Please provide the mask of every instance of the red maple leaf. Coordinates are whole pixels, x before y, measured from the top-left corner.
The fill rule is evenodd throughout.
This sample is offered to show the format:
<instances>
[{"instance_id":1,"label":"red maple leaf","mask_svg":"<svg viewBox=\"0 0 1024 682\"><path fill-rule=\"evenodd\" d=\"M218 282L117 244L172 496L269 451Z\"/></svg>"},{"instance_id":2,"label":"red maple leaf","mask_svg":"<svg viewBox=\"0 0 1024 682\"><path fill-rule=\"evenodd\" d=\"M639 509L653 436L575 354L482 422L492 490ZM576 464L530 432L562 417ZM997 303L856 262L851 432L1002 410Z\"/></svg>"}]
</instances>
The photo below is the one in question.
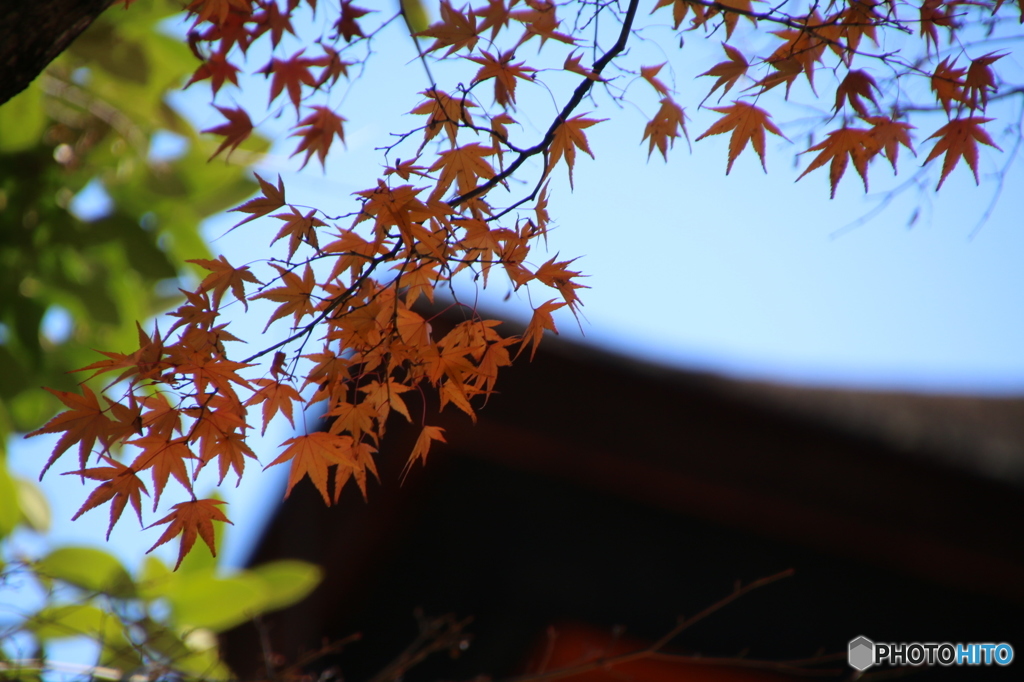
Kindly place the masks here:
<instances>
[{"instance_id":1,"label":"red maple leaf","mask_svg":"<svg viewBox=\"0 0 1024 682\"><path fill-rule=\"evenodd\" d=\"M732 105L725 107L715 107L711 109L725 115L697 138L697 141L709 136L733 131L730 139L727 172L727 176L735 160L746 146L749 141L758 155L765 170L765 130L786 139L780 130L772 123L768 112L755 106L736 100Z\"/></svg>"},{"instance_id":2,"label":"red maple leaf","mask_svg":"<svg viewBox=\"0 0 1024 682\"><path fill-rule=\"evenodd\" d=\"M977 169L978 155L977 142L999 149L981 125L993 119L976 117L951 120L927 139L939 138L924 163L926 164L941 154L945 153L940 180L936 189L940 188L948 175L957 165L962 156L973 172L976 182L980 182Z\"/></svg>"},{"instance_id":3,"label":"red maple leaf","mask_svg":"<svg viewBox=\"0 0 1024 682\"><path fill-rule=\"evenodd\" d=\"M235 225L232 229L236 228L252 220L264 216L285 205L285 190L282 179L279 174L277 187L263 179L259 174L254 173L262 191L262 196L250 200L238 207L231 210L235 212L245 212L251 215Z\"/></svg>"},{"instance_id":4,"label":"red maple leaf","mask_svg":"<svg viewBox=\"0 0 1024 682\"><path fill-rule=\"evenodd\" d=\"M276 264L271 265L280 272L284 286L273 288L250 297L250 301L263 298L282 304L275 311L268 321L265 330L276 320L289 314L294 314L295 325L304 316L314 313L314 305L312 299L312 292L316 284L311 267L307 263L302 277Z\"/></svg>"},{"instance_id":5,"label":"red maple leaf","mask_svg":"<svg viewBox=\"0 0 1024 682\"><path fill-rule=\"evenodd\" d=\"M212 292L213 306L219 308L223 295L230 289L234 297L241 302L247 311L247 302L244 290L244 282L262 284L249 270L249 266L234 268L222 254L217 260L199 259L191 259L186 262L196 263L210 272L200 284L199 290L203 292Z\"/></svg>"},{"instance_id":6,"label":"red maple leaf","mask_svg":"<svg viewBox=\"0 0 1024 682\"><path fill-rule=\"evenodd\" d=\"M226 136L217 149L211 156L210 161L224 150L229 148L228 157L230 159L230 153L236 149L243 141L249 137L253 130L253 125L248 113L241 109L235 108L231 109L217 106L218 111L227 118L229 122L201 131L205 133Z\"/></svg>"},{"instance_id":7,"label":"red maple leaf","mask_svg":"<svg viewBox=\"0 0 1024 682\"><path fill-rule=\"evenodd\" d=\"M56 415L42 427L30 433L25 437L31 437L47 433L63 433L54 448L40 475L40 479L55 461L75 443L79 443L79 466L83 469L97 440L107 446L107 435L112 423L98 403L97 397L88 386L82 385L83 395L46 388L46 390L58 398L69 410Z\"/></svg>"},{"instance_id":8,"label":"red maple leaf","mask_svg":"<svg viewBox=\"0 0 1024 682\"><path fill-rule=\"evenodd\" d=\"M341 3L340 16L334 27L338 35L342 36L346 42L350 42L354 37L366 37L359 25L357 20L362 17L373 11L361 8L353 5L353 0L345 0Z\"/></svg>"},{"instance_id":9,"label":"red maple leaf","mask_svg":"<svg viewBox=\"0 0 1024 682\"><path fill-rule=\"evenodd\" d=\"M110 522L107 533L108 540L113 527L119 519L127 503L131 502L141 524L141 494L149 495L144 484L134 470L107 456L101 457L112 466L94 468L65 473L64 475L77 475L94 480L105 481L95 489L72 518L72 522L89 510L112 500L110 511Z\"/></svg>"},{"instance_id":10,"label":"red maple leaf","mask_svg":"<svg viewBox=\"0 0 1024 682\"><path fill-rule=\"evenodd\" d=\"M202 80L210 78L212 91L215 95L227 80L237 86L240 69L227 60L226 54L217 51L204 61L197 69L187 83L185 87Z\"/></svg>"},{"instance_id":11,"label":"red maple leaf","mask_svg":"<svg viewBox=\"0 0 1024 682\"><path fill-rule=\"evenodd\" d=\"M310 434L288 439L281 445L289 447L265 468L288 461L292 461L285 497L289 496L293 488L303 477L308 476L327 504L331 504L327 486L329 467L333 465L341 465L351 460L352 438L346 435L338 435L319 431Z\"/></svg>"},{"instance_id":12,"label":"red maple leaf","mask_svg":"<svg viewBox=\"0 0 1024 682\"><path fill-rule=\"evenodd\" d=\"M868 129L844 127L838 130L829 132L825 140L811 147L804 152L821 151L818 155L797 179L800 178L831 160L830 175L831 197L834 198L837 185L845 171L850 159L863 181L866 192L868 188L867 164L880 150L879 142Z\"/></svg>"},{"instance_id":13,"label":"red maple leaf","mask_svg":"<svg viewBox=\"0 0 1024 682\"><path fill-rule=\"evenodd\" d=\"M346 119L336 114L328 107L317 105L312 107L313 113L298 122L294 136L303 138L292 156L305 151L306 155L301 168L303 169L315 151L323 167L325 168L326 158L334 138L338 137L344 144L344 136L343 123Z\"/></svg>"},{"instance_id":14,"label":"red maple leaf","mask_svg":"<svg viewBox=\"0 0 1024 682\"><path fill-rule=\"evenodd\" d=\"M274 58L265 66L257 72L268 76L273 75L270 93L270 104L286 89L297 113L302 97L302 85L315 87L317 82L310 71L310 67L318 66L318 60L302 56L305 50L303 48L286 60Z\"/></svg>"},{"instance_id":15,"label":"red maple leaf","mask_svg":"<svg viewBox=\"0 0 1024 682\"><path fill-rule=\"evenodd\" d=\"M159 539L147 552L151 552L159 546L169 541L179 534L181 535L178 558L174 567L175 571L193 546L197 536L201 537L209 548L212 555L216 556L215 534L212 521L232 523L216 505L224 505L224 501L212 499L193 499L192 501L176 504L172 508L172 513L151 524L148 528L166 523L170 524Z\"/></svg>"}]
</instances>

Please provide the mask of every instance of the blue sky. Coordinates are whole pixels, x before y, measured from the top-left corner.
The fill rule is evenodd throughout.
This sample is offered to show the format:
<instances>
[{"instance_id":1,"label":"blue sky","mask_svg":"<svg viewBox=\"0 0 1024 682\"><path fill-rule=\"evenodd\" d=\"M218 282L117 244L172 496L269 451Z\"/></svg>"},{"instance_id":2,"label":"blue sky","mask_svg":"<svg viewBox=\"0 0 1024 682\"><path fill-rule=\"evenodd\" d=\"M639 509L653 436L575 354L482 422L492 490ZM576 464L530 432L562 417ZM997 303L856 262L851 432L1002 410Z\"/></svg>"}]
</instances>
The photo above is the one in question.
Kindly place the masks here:
<instances>
[{"instance_id":1,"label":"blue sky","mask_svg":"<svg viewBox=\"0 0 1024 682\"><path fill-rule=\"evenodd\" d=\"M809 133L800 110L792 106L776 118L795 145L770 136L765 175L751 149L744 152L726 178L726 135L695 142L692 154L681 141L666 163L640 145L643 124L657 101L639 85L630 87L630 105L620 108L603 100L595 116L613 118L588 130L596 161L580 155L571 192L562 167L554 175L551 210L555 223L548 254L535 254L536 265L557 253L589 275L580 325L568 312L555 319L563 336L652 362L739 377L821 385L998 394L1024 393L1024 195L1024 163L1013 163L1005 177L1005 190L985 223L978 226L996 191L995 175L1009 156L982 148L980 188L962 163L936 195L934 172L923 179L926 189L904 191L872 219L855 226L893 188L909 180L932 145L923 139L941 123L938 117L923 121L916 137L917 159L903 152L899 179L880 163L872 169L872 194L866 196L852 168L830 201L826 169L794 182L808 159L793 160ZM350 193L373 186L383 160L375 148L418 122L406 115L428 84L408 38L396 32L347 94L334 94L328 102L346 116L346 150L337 149L323 172L315 161L301 171L280 123L268 118L260 129L281 138L256 170L266 177L283 176L290 200L339 214L351 211ZM285 471L280 469L225 490L235 522L224 550L229 564L240 563L261 522L279 498ZM46 480L57 524L51 541L102 544L107 512L92 511L74 525L67 522L86 495L76 478L49 475ZM258 222L226 234L238 216L211 219L203 231L235 265L264 258L277 225ZM463 282L458 295L516 319L527 319L529 301L497 280L486 292ZM547 91L521 86L522 140L532 145L554 110ZM695 109L712 81L693 82L679 70L675 84L690 115L690 139L705 131L716 115ZM132 564L159 534L123 523L112 538L112 549ZM33 478L53 440L39 438L12 444L12 466ZM175 100L204 129L223 121L207 104L209 92L202 83ZM651 64L666 60L664 33L655 27L635 49L636 63ZM233 321L234 334L264 343L284 332L281 327L264 337L257 313ZM279 423L256 449L265 464L290 431ZM265 104L265 89L254 95L227 90L221 102L257 109ZM686 49L717 62L719 42L692 35ZM992 110L1009 126L1020 113L1016 104ZM1014 75L1021 76L1019 56L1005 58ZM672 79L674 61L663 74Z\"/></svg>"}]
</instances>

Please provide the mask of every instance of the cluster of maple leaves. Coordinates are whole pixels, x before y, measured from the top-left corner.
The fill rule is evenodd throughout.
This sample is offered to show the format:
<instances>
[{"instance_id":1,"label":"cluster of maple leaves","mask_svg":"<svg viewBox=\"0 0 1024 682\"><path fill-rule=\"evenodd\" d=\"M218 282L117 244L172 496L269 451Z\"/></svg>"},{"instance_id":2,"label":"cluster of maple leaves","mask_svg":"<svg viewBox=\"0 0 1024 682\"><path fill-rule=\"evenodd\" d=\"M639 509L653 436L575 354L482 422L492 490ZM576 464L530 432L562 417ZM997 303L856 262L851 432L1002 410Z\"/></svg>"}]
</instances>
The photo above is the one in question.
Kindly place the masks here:
<instances>
[{"instance_id":1,"label":"cluster of maple leaves","mask_svg":"<svg viewBox=\"0 0 1024 682\"><path fill-rule=\"evenodd\" d=\"M547 235L551 171L564 164L570 183L579 150L593 157L586 130L602 121L576 111L598 88L619 100L638 77L659 100L641 138L665 157L685 131L686 114L656 65L622 66L639 17L649 14L677 30L724 34L725 60L694 76L716 78L705 99L740 92L728 105L707 107L721 116L698 139L729 132L727 173L749 143L764 165L766 133L784 136L760 101L781 84L789 91L802 78L811 88L834 89L833 124L803 175L829 163L832 194L851 160L867 188L869 164L882 156L896 169L900 146L913 150L907 107L900 107L900 85L907 78L928 79L933 108L946 114L926 163L945 153L939 186L962 158L978 177L977 143L992 145L983 114L999 83L992 68L1006 53L969 54L966 49L940 57L940 31L955 39L968 12L1003 20L1003 0L925 0L920 6L899 0L836 0L799 13L785 13L786 4L754 7L751 0L659 0L646 3L559 3L548 0L489 0L484 4L461 6L441 1L438 22L425 28L411 22L422 61L462 59L472 65L462 84L445 89L431 82L411 112L422 123L385 151L389 160L382 177L354 197L356 209L344 220L288 203L284 184L258 177L261 194L235 210L247 215L236 228L258 219L277 221L282 253L259 272L225 258L192 261L209 272L175 312L166 333L139 331L139 347L130 353L112 352L83 370L109 378L100 395L83 382L80 393L51 391L69 408L36 432L62 434L45 468L77 445L79 467L71 473L98 483L76 515L109 503L111 529L129 503L142 520L142 496L152 494L154 510L172 477L189 495L154 525L168 524L155 547L181 534L179 562L200 537L214 550L213 521L228 521L216 500L195 498L195 477L213 463L221 481L232 471L240 477L254 454L245 441L257 407L262 431L278 414L294 424L294 412L322 402L328 429L290 438L268 466L290 462L288 489L307 476L329 505L351 479L366 496L368 474L376 476L375 455L392 412L422 428L406 466L426 460L432 442L444 440L443 430L411 412L402 396L415 391L474 416L475 406L494 392L499 370L528 348L532 354L560 308L578 311L579 273L555 257L537 265L530 252ZM325 163L335 141L344 142L345 117L317 96L338 86L373 50L357 51L398 18L345 0L331 10L310 0L192 0L189 43L200 62L189 84L209 81L213 94L240 81L242 59L257 40L267 41L272 57L252 73L268 78L270 108L280 101L279 116L294 114L295 153ZM501 271L513 289L550 290L520 337L501 335L499 323L461 305L465 320L439 335L420 304L464 270L484 281ZM243 359L229 352L234 338L221 318L224 307L258 300L276 304L266 323L290 326L287 339ZM536 87L546 70L576 78L574 89L555 93L558 105L540 137L521 132L516 118L521 86ZM223 138L217 154L233 152L254 130L251 114L237 106L216 105L226 122L206 131ZM299 11L328 13L330 30L296 50L285 49ZM760 56L732 39L742 20L750 32L767 25L780 44ZM881 51L886 33L918 34L923 56ZM540 54L562 51L547 70L516 58L528 45ZM612 19L615 29L587 40L582 36L598 15ZM390 160L399 144L412 145L408 158ZM889 69L883 87L871 68ZM507 180L527 179L518 195Z\"/></svg>"}]
</instances>

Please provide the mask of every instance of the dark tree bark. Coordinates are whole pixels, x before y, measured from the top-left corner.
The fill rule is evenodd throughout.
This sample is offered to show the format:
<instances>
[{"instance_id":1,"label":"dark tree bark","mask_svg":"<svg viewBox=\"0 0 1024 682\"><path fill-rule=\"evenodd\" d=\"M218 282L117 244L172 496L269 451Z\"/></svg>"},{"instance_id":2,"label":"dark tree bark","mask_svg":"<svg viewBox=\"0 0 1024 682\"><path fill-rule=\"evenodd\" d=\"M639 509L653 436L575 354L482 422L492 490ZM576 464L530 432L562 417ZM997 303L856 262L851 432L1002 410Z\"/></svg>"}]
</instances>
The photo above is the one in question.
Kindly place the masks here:
<instances>
[{"instance_id":1,"label":"dark tree bark","mask_svg":"<svg viewBox=\"0 0 1024 682\"><path fill-rule=\"evenodd\" d=\"M114 0L0 0L0 105L25 89L42 71L55 58L107 8Z\"/></svg>"}]
</instances>

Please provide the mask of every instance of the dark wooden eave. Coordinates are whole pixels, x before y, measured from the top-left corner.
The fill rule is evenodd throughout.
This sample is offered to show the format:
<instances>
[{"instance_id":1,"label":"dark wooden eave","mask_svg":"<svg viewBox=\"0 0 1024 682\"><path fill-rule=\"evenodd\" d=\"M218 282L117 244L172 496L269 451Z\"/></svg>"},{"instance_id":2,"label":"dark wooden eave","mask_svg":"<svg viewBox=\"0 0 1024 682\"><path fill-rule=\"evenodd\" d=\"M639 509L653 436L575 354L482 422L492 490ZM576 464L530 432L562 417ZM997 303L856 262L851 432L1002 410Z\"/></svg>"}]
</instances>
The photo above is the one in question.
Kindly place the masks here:
<instances>
[{"instance_id":1,"label":"dark wooden eave","mask_svg":"<svg viewBox=\"0 0 1024 682\"><path fill-rule=\"evenodd\" d=\"M112 4L113 0L0 0L0 106L21 92L105 10Z\"/></svg>"},{"instance_id":2,"label":"dark wooden eave","mask_svg":"<svg viewBox=\"0 0 1024 682\"><path fill-rule=\"evenodd\" d=\"M792 566L810 567L766 613L791 612L801 623L780 621L781 634L762 625L734 641L771 640L778 646L843 646L857 623L893 623L907 615L906 636L929 637L920 624L962 624L964 637L1009 636L1005 623L1020 623L1024 596L1024 498L1018 474L1024 465L1024 400L883 394L758 384L652 365L548 339L533 361L506 370L476 424L452 408L438 418L428 410L427 423L445 427L448 444L434 446L427 467L416 466L402 487L397 479L420 428L394 418L379 456L382 484L370 486L368 504L348 490L339 506L328 510L310 485L300 484L272 522L253 559L301 558L321 563L330 577L308 602L270 619L275 649L289 655L354 630L389 632L412 610L396 603L425 604L479 616L482 646L507 647L494 655L475 651L484 673L494 661L514 661L526 638L553 615L615 624L668 608L670 616L704 606L722 595L698 584L752 578ZM637 577L672 551L687 567L685 581L636 585ZM233 661L253 661L252 634L239 633L226 640ZM582 569L608 588L593 598L570 578ZM711 631L705 643L731 642L736 630ZM818 600L833 611L830 627L815 610ZM542 554L562 551L569 553L544 569ZM992 466L992 452L999 452L1002 469Z\"/></svg>"}]
</instances>

